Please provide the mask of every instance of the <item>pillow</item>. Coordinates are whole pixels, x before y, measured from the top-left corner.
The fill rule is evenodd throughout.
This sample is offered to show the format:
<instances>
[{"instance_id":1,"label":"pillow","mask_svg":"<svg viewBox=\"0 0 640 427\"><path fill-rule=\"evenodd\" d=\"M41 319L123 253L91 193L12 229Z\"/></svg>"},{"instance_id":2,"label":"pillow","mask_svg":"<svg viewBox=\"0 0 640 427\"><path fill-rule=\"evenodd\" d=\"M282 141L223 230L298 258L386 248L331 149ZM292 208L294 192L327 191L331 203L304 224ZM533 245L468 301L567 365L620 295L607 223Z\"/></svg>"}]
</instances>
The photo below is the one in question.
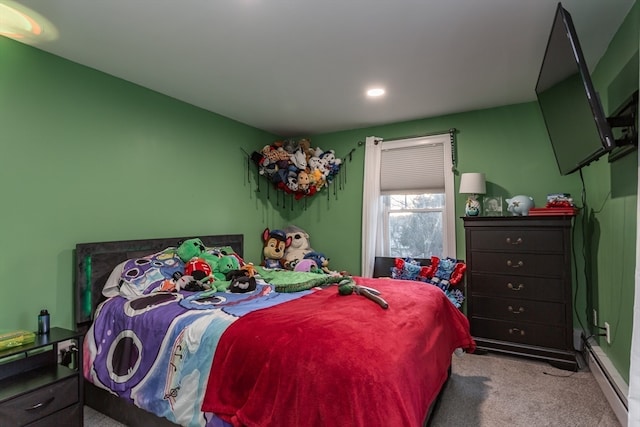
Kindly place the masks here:
<instances>
[{"instance_id":1,"label":"pillow","mask_svg":"<svg viewBox=\"0 0 640 427\"><path fill-rule=\"evenodd\" d=\"M439 257L431 256L431 266L421 266L419 262L410 258L403 259L399 258L395 258L395 266L391 268L392 278L397 279L412 280L421 281L438 287L443 291L451 302L459 309L464 301L464 293L459 289L454 287L461 282L467 265L454 258L448 257L441 259Z\"/></svg>"},{"instance_id":2,"label":"pillow","mask_svg":"<svg viewBox=\"0 0 640 427\"><path fill-rule=\"evenodd\" d=\"M428 275L428 271L429 267L424 267L420 265L419 261L411 258L402 259L397 257L394 262L394 267L391 268L391 276L393 279L412 280L420 280Z\"/></svg>"},{"instance_id":3,"label":"pillow","mask_svg":"<svg viewBox=\"0 0 640 427\"><path fill-rule=\"evenodd\" d=\"M185 265L177 255L174 247L156 253L139 258L129 260L124 263L120 275L120 289L119 294L124 297L128 298L150 293L160 289L164 280L171 279L174 273L178 272L183 273Z\"/></svg>"},{"instance_id":4,"label":"pillow","mask_svg":"<svg viewBox=\"0 0 640 427\"><path fill-rule=\"evenodd\" d=\"M124 261L119 264L113 269L104 286L102 292L103 296L108 298L119 295L120 291L120 280L124 266L128 261Z\"/></svg>"},{"instance_id":5,"label":"pillow","mask_svg":"<svg viewBox=\"0 0 640 427\"><path fill-rule=\"evenodd\" d=\"M177 254L175 247L170 247L164 250L144 257L128 260L116 267L107 281L103 294L107 296L104 292L108 289L109 296L118 295L128 298L151 293L160 290L165 280L171 280L176 272L184 273L185 264ZM208 247L204 250L209 256L218 257L229 255L237 258L240 266L245 265L244 261L229 245L220 247ZM114 294L116 288L120 289Z\"/></svg>"}]
</instances>

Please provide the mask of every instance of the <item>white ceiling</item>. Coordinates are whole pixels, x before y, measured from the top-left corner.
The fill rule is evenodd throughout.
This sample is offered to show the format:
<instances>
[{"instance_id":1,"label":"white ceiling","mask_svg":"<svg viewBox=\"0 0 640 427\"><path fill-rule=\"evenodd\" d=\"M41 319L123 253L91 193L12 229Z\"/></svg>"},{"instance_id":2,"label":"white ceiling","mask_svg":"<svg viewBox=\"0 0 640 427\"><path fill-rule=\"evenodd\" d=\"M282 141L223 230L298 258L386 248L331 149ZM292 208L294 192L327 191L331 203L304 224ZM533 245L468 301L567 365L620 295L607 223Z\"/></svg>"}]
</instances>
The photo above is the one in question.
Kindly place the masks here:
<instances>
[{"instance_id":1,"label":"white ceiling","mask_svg":"<svg viewBox=\"0 0 640 427\"><path fill-rule=\"evenodd\" d=\"M535 84L557 4L555 0L131 0L0 0L3 4L29 15L45 30L39 35L28 36L20 40L43 50L247 124L283 136L306 136L535 100ZM593 69L635 0L566 0L561 3L571 13L589 66ZM378 85L386 88L387 96L373 100L365 98L365 89ZM8 22L8 9L0 7L0 25Z\"/></svg>"}]
</instances>

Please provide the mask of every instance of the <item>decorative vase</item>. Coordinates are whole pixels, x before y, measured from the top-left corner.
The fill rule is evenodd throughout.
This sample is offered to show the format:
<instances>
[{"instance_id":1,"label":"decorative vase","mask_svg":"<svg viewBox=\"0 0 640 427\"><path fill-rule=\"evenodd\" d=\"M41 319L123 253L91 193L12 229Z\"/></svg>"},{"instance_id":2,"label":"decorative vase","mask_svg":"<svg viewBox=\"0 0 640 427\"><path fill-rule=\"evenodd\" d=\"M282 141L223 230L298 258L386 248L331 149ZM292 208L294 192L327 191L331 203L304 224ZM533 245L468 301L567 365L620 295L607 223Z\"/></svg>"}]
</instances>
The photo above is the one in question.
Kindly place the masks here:
<instances>
[{"instance_id":1,"label":"decorative vase","mask_svg":"<svg viewBox=\"0 0 640 427\"><path fill-rule=\"evenodd\" d=\"M474 197L470 196L467 200L465 207L465 215L468 216L479 216L480 212L480 204L476 197Z\"/></svg>"}]
</instances>

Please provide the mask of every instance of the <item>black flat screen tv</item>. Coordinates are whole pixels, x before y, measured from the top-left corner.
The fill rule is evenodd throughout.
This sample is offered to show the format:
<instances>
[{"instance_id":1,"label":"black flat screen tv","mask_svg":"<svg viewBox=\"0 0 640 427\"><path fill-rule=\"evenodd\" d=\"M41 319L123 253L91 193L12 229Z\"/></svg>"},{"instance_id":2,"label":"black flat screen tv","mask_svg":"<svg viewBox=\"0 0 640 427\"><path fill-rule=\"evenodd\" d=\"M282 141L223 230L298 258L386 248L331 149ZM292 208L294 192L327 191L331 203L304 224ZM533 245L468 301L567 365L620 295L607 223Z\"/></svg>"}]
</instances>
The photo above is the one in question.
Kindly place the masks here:
<instances>
[{"instance_id":1,"label":"black flat screen tv","mask_svg":"<svg viewBox=\"0 0 640 427\"><path fill-rule=\"evenodd\" d=\"M555 15L535 90L540 107L561 175L566 175L576 171L610 152L616 146L611 128L596 92L570 15L559 2Z\"/></svg>"}]
</instances>

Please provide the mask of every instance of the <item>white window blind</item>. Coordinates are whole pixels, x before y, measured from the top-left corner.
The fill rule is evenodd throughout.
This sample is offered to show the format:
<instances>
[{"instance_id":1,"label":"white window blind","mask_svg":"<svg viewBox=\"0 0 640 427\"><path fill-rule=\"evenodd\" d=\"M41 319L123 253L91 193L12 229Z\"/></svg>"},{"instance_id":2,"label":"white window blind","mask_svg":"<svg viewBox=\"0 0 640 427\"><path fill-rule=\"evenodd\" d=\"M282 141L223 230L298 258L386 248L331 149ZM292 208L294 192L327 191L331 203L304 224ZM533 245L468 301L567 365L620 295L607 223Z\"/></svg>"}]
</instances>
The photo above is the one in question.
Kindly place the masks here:
<instances>
[{"instance_id":1,"label":"white window blind","mask_svg":"<svg viewBox=\"0 0 640 427\"><path fill-rule=\"evenodd\" d=\"M445 193L444 156L444 146L442 142L406 140L396 142L392 141L384 142L381 154L380 190L382 194L397 194L417 192L428 193Z\"/></svg>"}]
</instances>

